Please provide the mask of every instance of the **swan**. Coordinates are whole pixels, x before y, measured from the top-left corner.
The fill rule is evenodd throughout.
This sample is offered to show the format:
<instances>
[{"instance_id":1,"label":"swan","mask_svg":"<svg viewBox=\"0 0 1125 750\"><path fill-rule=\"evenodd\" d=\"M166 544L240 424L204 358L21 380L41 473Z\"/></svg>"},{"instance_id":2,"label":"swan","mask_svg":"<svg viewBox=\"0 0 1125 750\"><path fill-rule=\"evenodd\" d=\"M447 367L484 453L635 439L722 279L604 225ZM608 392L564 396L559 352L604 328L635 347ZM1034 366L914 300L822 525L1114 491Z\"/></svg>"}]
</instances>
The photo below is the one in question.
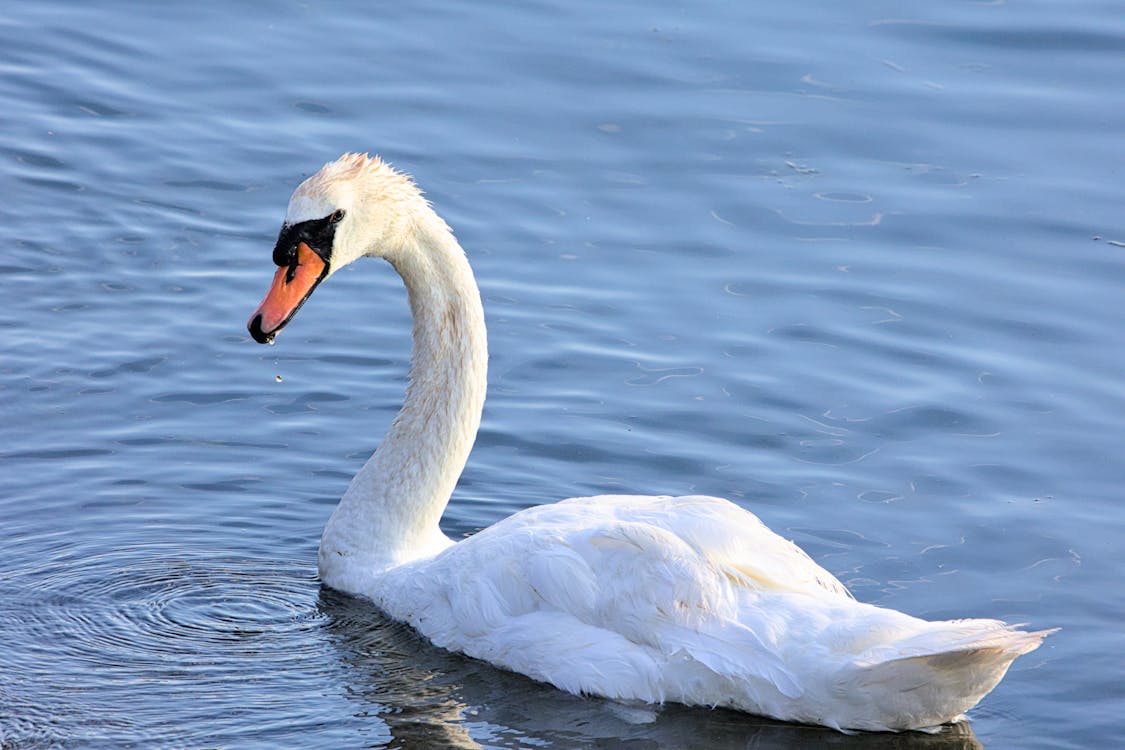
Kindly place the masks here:
<instances>
[{"instance_id":1,"label":"swan","mask_svg":"<svg viewBox=\"0 0 1125 750\"><path fill-rule=\"evenodd\" d=\"M272 257L278 268L269 291L247 324L254 341L271 343L322 281L362 256L387 259L403 279L413 317L413 350L405 401L377 450L356 474L324 529L317 557L321 582L335 590L370 599L391 618L410 624L433 643L574 693L620 700L726 707L780 719L846 730L892 731L934 728L958 720L1000 682L1014 658L1038 647L1050 630L1029 632L990 618L932 622L855 600L846 587L793 543L770 531L756 516L724 498L600 495L525 509L457 543L442 534L438 524L476 438L485 397L487 362L486 330L480 293L464 251L409 176L366 154L346 154L303 181L293 193Z\"/></svg>"}]
</instances>

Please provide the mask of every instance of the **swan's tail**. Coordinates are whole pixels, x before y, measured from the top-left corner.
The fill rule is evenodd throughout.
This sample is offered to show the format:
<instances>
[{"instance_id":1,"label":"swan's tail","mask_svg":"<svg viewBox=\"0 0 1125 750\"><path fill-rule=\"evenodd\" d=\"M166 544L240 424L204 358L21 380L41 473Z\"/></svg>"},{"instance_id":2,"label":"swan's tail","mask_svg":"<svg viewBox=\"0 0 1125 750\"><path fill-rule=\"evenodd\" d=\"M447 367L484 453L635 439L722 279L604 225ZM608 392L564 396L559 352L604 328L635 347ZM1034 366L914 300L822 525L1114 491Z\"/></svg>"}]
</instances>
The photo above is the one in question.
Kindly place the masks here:
<instances>
[{"instance_id":1,"label":"swan's tail","mask_svg":"<svg viewBox=\"0 0 1125 750\"><path fill-rule=\"evenodd\" d=\"M1037 648L1045 637L1056 630L1024 631L995 620L962 620L931 623L925 632L889 645L870 650L846 669L837 686L840 696L855 706L858 715L863 715L860 704L870 711L868 725L849 728L881 730L925 729L956 721L997 685L1014 659Z\"/></svg>"}]
</instances>

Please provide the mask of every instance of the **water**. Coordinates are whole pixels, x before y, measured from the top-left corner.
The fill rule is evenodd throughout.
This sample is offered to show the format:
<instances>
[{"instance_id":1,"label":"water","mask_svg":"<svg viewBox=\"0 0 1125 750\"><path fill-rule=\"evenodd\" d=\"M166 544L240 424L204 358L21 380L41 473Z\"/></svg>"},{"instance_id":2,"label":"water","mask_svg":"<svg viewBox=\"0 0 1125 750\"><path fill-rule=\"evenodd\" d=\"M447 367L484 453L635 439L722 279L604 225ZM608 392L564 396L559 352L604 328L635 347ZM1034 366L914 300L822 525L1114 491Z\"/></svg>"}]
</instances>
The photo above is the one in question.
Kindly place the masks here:
<instances>
[{"instance_id":1,"label":"water","mask_svg":"<svg viewBox=\"0 0 1125 750\"><path fill-rule=\"evenodd\" d=\"M707 747L1099 747L1125 732L1122 681L1123 478L1125 225L1121 222L1125 19L1117 2L578 3L294 4L7 3L0 24L0 215L5 234L0 321L0 747L38 747ZM459 537L531 504L596 492L715 493L745 504L850 585L859 598L931 618L983 616L1064 629L1016 665L959 732L858 738L723 712L669 707L659 711L576 698L431 647L364 604L318 588L316 542L331 508L396 411L405 380L409 319L401 285L387 266L362 262L321 288L272 349L253 345L243 327L273 274L269 256L290 190L302 177L345 150L374 150L416 176L468 250L483 290L491 338L490 395L479 440L444 525Z\"/></svg>"}]
</instances>

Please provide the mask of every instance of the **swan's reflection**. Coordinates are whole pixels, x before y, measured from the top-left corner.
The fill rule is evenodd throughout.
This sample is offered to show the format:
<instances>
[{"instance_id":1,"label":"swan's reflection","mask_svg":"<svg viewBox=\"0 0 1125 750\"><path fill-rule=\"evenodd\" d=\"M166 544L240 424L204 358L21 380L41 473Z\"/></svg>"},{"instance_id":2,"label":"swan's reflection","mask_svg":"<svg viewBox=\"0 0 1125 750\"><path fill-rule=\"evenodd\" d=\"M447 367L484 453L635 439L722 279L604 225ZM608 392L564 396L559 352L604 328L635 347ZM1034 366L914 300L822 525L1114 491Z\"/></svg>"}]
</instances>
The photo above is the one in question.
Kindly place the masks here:
<instances>
[{"instance_id":1,"label":"swan's reflection","mask_svg":"<svg viewBox=\"0 0 1125 750\"><path fill-rule=\"evenodd\" d=\"M640 750L703 748L710 750L849 748L874 750L978 750L982 747L966 724L946 728L937 735L918 733L845 735L828 729L788 724L730 711L687 707L671 704L658 708L624 705L609 700L580 698L480 662L435 648L409 628L386 619L368 602L321 589L320 607L336 645L351 698L357 703L357 715L369 716L386 724L392 739L384 746L407 749L551 746L565 748L626 746Z\"/></svg>"}]
</instances>

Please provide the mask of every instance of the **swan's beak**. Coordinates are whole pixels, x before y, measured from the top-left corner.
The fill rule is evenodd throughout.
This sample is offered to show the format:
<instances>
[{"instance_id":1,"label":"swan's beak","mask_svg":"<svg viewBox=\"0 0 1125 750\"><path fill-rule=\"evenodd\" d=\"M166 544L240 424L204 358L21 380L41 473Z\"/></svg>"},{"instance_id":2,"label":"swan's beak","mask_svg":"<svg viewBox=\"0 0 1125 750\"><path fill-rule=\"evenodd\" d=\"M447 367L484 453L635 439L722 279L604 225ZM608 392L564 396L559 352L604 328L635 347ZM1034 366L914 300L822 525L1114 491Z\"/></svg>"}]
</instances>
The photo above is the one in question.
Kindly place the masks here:
<instances>
[{"instance_id":1,"label":"swan's beak","mask_svg":"<svg viewBox=\"0 0 1125 750\"><path fill-rule=\"evenodd\" d=\"M248 326L249 332L257 343L269 343L296 313L320 282L326 277L329 267L327 263L303 241L297 244L296 258L293 263L278 269L267 294L251 317Z\"/></svg>"}]
</instances>

